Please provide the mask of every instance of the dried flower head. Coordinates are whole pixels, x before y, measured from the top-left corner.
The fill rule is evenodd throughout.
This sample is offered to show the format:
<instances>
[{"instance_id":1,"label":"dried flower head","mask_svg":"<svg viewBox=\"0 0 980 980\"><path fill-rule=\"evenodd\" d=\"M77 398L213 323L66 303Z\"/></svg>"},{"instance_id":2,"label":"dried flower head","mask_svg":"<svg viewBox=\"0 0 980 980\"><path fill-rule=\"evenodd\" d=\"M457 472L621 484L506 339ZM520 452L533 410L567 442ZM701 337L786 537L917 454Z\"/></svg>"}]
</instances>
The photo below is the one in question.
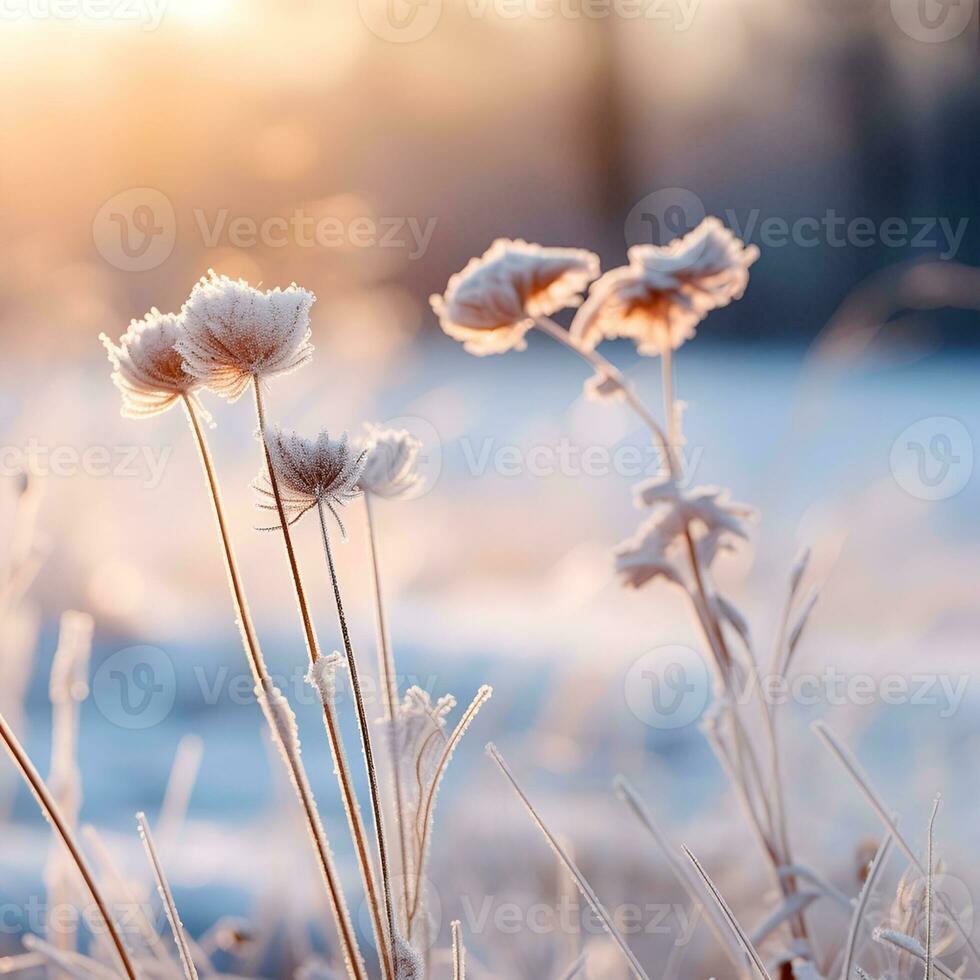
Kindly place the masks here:
<instances>
[{"instance_id":1,"label":"dried flower head","mask_svg":"<svg viewBox=\"0 0 980 980\"><path fill-rule=\"evenodd\" d=\"M440 697L434 702L427 691L413 685L406 691L403 700L396 708L396 717L387 723L395 760L399 769L403 790L400 816L404 826L412 830L407 836L409 873L407 878L414 882L414 894L407 910L407 937L417 948L428 949L433 939L432 926L427 907L425 874L436 800L441 781L457 745L482 706L493 695L490 687L482 686L453 729L448 729L448 718L457 702L451 694Z\"/></svg>"},{"instance_id":2,"label":"dried flower head","mask_svg":"<svg viewBox=\"0 0 980 980\"><path fill-rule=\"evenodd\" d=\"M177 345L188 371L213 391L232 401L240 396L253 378L265 378L293 371L309 361L313 352L310 339L309 313L316 296L294 284L283 290L260 291L241 280L231 280L212 271L196 284L183 308L184 332Z\"/></svg>"},{"instance_id":3,"label":"dried flower head","mask_svg":"<svg viewBox=\"0 0 980 980\"><path fill-rule=\"evenodd\" d=\"M636 534L621 544L614 553L617 571L627 587L637 588L658 577L684 585L684 539L689 532L699 559L704 565L710 567L720 550L732 550L735 539L748 539L747 521L755 515L753 509L730 501L727 491L713 487L698 487L689 492L682 491L672 478L653 478L635 487L637 505L653 507L653 514L640 525Z\"/></svg>"},{"instance_id":4,"label":"dried flower head","mask_svg":"<svg viewBox=\"0 0 980 980\"><path fill-rule=\"evenodd\" d=\"M534 324L534 319L580 303L580 294L599 273L599 259L594 253L578 248L547 248L519 240L497 239L481 257L472 259L462 271L450 277L445 294L429 297L443 329L449 336L461 341L468 352L477 355L501 353L511 349L523 350L526 346L525 335Z\"/></svg>"},{"instance_id":5,"label":"dried flower head","mask_svg":"<svg viewBox=\"0 0 980 980\"><path fill-rule=\"evenodd\" d=\"M714 217L709 217L687 235L664 246L640 245L628 249L629 264L608 272L595 282L574 320L571 329L572 336L591 350L603 340L619 337L633 338L641 354L656 355L677 348L694 335L696 326L711 311L741 297L748 283L748 268L760 256L757 246L746 246Z\"/></svg>"},{"instance_id":6,"label":"dried flower head","mask_svg":"<svg viewBox=\"0 0 980 980\"><path fill-rule=\"evenodd\" d=\"M336 509L346 504L358 494L357 486L364 460L364 453L352 448L347 433L333 440L325 429L313 440L269 426L264 435L278 482L283 505L291 525L312 508L322 504L328 508L343 528ZM262 474L254 486L266 499L274 497L267 474ZM274 503L264 502L259 505L264 509L275 509Z\"/></svg>"},{"instance_id":7,"label":"dried flower head","mask_svg":"<svg viewBox=\"0 0 980 980\"><path fill-rule=\"evenodd\" d=\"M181 317L173 314L162 314L155 307L141 320L132 320L129 327L116 346L104 332L100 337L113 368L112 380L122 395L122 414L128 417L139 418L164 412L184 395L191 393L200 386L199 380L185 370L182 357L176 346L183 330Z\"/></svg>"},{"instance_id":8,"label":"dried flower head","mask_svg":"<svg viewBox=\"0 0 980 980\"><path fill-rule=\"evenodd\" d=\"M415 494L423 488L424 480L416 466L422 443L406 430L387 429L377 425L366 424L364 436L358 443L365 453L364 466L358 482L359 489L390 499L401 498Z\"/></svg>"}]
</instances>

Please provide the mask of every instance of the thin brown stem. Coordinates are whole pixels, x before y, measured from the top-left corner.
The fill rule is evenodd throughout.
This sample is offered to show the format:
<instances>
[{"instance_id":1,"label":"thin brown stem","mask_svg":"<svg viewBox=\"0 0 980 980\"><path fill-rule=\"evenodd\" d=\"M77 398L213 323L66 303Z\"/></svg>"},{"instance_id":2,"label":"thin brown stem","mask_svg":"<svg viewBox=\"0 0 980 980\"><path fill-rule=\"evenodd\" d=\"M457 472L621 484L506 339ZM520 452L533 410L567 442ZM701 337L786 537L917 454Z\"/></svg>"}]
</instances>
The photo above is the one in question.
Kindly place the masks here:
<instances>
[{"instance_id":1,"label":"thin brown stem","mask_svg":"<svg viewBox=\"0 0 980 980\"><path fill-rule=\"evenodd\" d=\"M287 744L269 712L264 710L273 738L277 743L303 811L334 915L349 975L355 980L367 980L352 923L335 869L306 773L295 747ZM186 394L182 401L195 438L207 481L217 524L231 593L247 659L252 671L257 693L267 705L279 695L268 673L252 621L227 527L219 487L210 452L193 403Z\"/></svg>"},{"instance_id":2,"label":"thin brown stem","mask_svg":"<svg viewBox=\"0 0 980 980\"><path fill-rule=\"evenodd\" d=\"M369 726L365 708L363 695L345 614L327 526L323 503L318 501L317 511L319 516L324 551L331 583L349 671L368 777L370 797L376 833L385 911L394 959L394 917L391 896L390 874L377 774Z\"/></svg>"},{"instance_id":3,"label":"thin brown stem","mask_svg":"<svg viewBox=\"0 0 980 980\"><path fill-rule=\"evenodd\" d=\"M658 441L673 472L673 466L670 445L663 429L649 410L635 394L617 367L596 351L587 349L577 344L563 328L549 318L541 316L535 320L535 325L550 337L569 349L583 359L601 376L616 384L622 393L627 403L644 423Z\"/></svg>"},{"instance_id":4,"label":"thin brown stem","mask_svg":"<svg viewBox=\"0 0 980 980\"><path fill-rule=\"evenodd\" d=\"M394 970L389 931L385 925L374 874L369 855L366 832L343 745L335 709L332 703L323 703L324 724L330 746L342 799L360 871L362 882L371 912L376 943L386 978L393 980ZM300 612L310 663L315 664L320 656L320 649L302 579L276 471L272 461L266 438L266 419L259 381L257 377L253 383L257 421L269 480L282 533L295 595Z\"/></svg>"},{"instance_id":5,"label":"thin brown stem","mask_svg":"<svg viewBox=\"0 0 980 980\"><path fill-rule=\"evenodd\" d=\"M78 870L105 924L124 971L129 980L137 980L137 972L120 932L109 913L107 905L96 883L93 875L67 823L62 816L54 799L25 751L10 728L5 718L0 713L0 737L23 778L32 791L43 813L61 840Z\"/></svg>"},{"instance_id":6,"label":"thin brown stem","mask_svg":"<svg viewBox=\"0 0 980 980\"><path fill-rule=\"evenodd\" d=\"M404 818L404 800L401 776L401 768L398 756L399 692L393 652L391 646L383 594L378 543L371 494L365 490L364 497L375 600L379 671L385 696L385 708L390 727L389 737L390 759L394 797L395 822L398 832L403 899L406 931L409 899L408 829Z\"/></svg>"}]
</instances>

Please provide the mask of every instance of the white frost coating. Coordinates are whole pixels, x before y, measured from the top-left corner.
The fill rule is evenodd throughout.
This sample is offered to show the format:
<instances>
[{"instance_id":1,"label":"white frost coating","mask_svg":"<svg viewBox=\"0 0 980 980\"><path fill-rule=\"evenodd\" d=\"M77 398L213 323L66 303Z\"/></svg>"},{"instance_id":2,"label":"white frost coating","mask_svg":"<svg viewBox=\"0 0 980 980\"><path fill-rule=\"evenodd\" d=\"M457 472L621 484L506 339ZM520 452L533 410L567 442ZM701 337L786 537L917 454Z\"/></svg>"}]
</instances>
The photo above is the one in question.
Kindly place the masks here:
<instances>
[{"instance_id":1,"label":"white frost coating","mask_svg":"<svg viewBox=\"0 0 980 980\"><path fill-rule=\"evenodd\" d=\"M549 248L519 240L497 239L483 255L470 261L464 269L450 277L444 294L430 296L430 303L446 335L463 342L465 351L478 356L501 353L513 349L522 350L526 347L525 334L532 328L535 319L581 303L580 294L599 273L599 258L593 253L579 248Z\"/></svg>"},{"instance_id":2,"label":"white frost coating","mask_svg":"<svg viewBox=\"0 0 980 980\"><path fill-rule=\"evenodd\" d=\"M276 733L281 749L297 760L300 754L300 742L295 715L287 700L278 688L272 685L268 691L260 685L256 685L254 693L271 727Z\"/></svg>"},{"instance_id":3,"label":"white frost coating","mask_svg":"<svg viewBox=\"0 0 980 980\"><path fill-rule=\"evenodd\" d=\"M395 951L395 980L425 980L425 963L421 955L400 935L396 935L394 943Z\"/></svg>"},{"instance_id":4,"label":"white frost coating","mask_svg":"<svg viewBox=\"0 0 980 980\"><path fill-rule=\"evenodd\" d=\"M325 428L313 440L272 426L265 429L264 439L280 488L281 501L291 523L321 502L331 509L344 506L360 492L357 485L364 464L365 452L351 444L348 434L344 433L338 438L331 438ZM256 489L268 502L258 504L264 510L276 510L275 497L267 473L262 472L255 484Z\"/></svg>"},{"instance_id":5,"label":"white frost coating","mask_svg":"<svg viewBox=\"0 0 980 980\"><path fill-rule=\"evenodd\" d=\"M310 667L305 677L306 682L317 690L324 705L332 705L336 692L336 678L337 670L346 662L339 652L335 651L328 655L321 655Z\"/></svg>"},{"instance_id":6,"label":"white frost coating","mask_svg":"<svg viewBox=\"0 0 980 980\"><path fill-rule=\"evenodd\" d=\"M191 392L201 384L198 380L184 369L182 354L177 351L176 344L184 328L181 317L171 314L163 314L154 307L142 320L132 320L129 327L115 346L104 332L99 337L106 349L113 371L111 379L122 396L122 416L139 418L160 413L168 409L183 395Z\"/></svg>"},{"instance_id":7,"label":"white frost coating","mask_svg":"<svg viewBox=\"0 0 980 980\"><path fill-rule=\"evenodd\" d=\"M402 498L420 492L425 481L417 471L417 460L423 444L407 431L385 428L370 423L365 425L365 432L359 443L365 454L363 470L358 481L359 487L363 490L388 499Z\"/></svg>"},{"instance_id":8,"label":"white frost coating","mask_svg":"<svg viewBox=\"0 0 980 980\"><path fill-rule=\"evenodd\" d=\"M293 284L284 290L259 291L242 280L232 280L211 270L195 286L182 309L184 329L177 342L185 370L201 383L231 402L240 397L253 378L265 378L294 371L309 361L313 353L309 314L315 299L314 294Z\"/></svg>"},{"instance_id":9,"label":"white frost coating","mask_svg":"<svg viewBox=\"0 0 980 980\"><path fill-rule=\"evenodd\" d=\"M748 283L748 269L761 253L755 245L746 246L714 217L708 217L689 234L662 247L650 244L634 246L628 250L629 264L606 273L593 284L571 327L571 336L586 348L593 349L606 338L629 337L635 341L639 353L654 356L676 348L694 336L696 328L708 313L741 297Z\"/></svg>"}]
</instances>

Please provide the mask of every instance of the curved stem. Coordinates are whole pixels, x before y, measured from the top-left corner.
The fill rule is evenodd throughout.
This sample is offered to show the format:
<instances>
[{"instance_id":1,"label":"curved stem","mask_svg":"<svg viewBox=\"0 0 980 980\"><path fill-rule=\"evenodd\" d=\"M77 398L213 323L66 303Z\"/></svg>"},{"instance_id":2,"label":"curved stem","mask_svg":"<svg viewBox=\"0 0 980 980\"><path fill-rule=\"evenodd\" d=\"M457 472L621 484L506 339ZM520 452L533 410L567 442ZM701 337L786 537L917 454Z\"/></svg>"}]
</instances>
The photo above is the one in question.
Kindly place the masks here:
<instances>
[{"instance_id":1,"label":"curved stem","mask_svg":"<svg viewBox=\"0 0 980 980\"><path fill-rule=\"evenodd\" d=\"M406 930L409 899L408 878L409 874L407 832L404 810L404 801L400 766L398 755L399 692L393 652L391 646L383 597L379 552L371 494L365 490L364 496L375 599L379 669L385 694L385 707L390 726L390 763L394 793L395 820L398 832L404 908Z\"/></svg>"},{"instance_id":2,"label":"curved stem","mask_svg":"<svg viewBox=\"0 0 980 980\"><path fill-rule=\"evenodd\" d=\"M558 324L544 316L535 319L535 325L550 337L569 349L583 359L599 374L613 382L618 386L628 404L658 441L673 475L674 467L670 445L663 429L646 406L634 393L619 369L598 352L581 347Z\"/></svg>"},{"instance_id":3,"label":"curved stem","mask_svg":"<svg viewBox=\"0 0 980 980\"><path fill-rule=\"evenodd\" d=\"M0 713L0 735L12 759L34 795L43 813L59 836L78 870L107 928L128 980L138 980L134 964L117 927L110 915L105 901L96 883L93 875L68 825L62 816L54 799L4 717Z\"/></svg>"},{"instance_id":4,"label":"curved stem","mask_svg":"<svg viewBox=\"0 0 980 980\"><path fill-rule=\"evenodd\" d=\"M317 509L319 517L325 556L330 577L349 670L368 777L371 802L377 839L385 911L392 944L392 955L394 959L394 918L391 896L390 875L377 775L368 721L356 663L351 643L325 517L323 503L318 501Z\"/></svg>"},{"instance_id":5,"label":"curved stem","mask_svg":"<svg viewBox=\"0 0 980 980\"><path fill-rule=\"evenodd\" d=\"M282 734L265 712L273 738L277 743L302 807L336 922L349 974L354 980L367 980L353 927L305 771L297 753L283 742ZM185 394L183 404L195 438L206 477L217 523L236 616L242 634L243 644L257 690L267 701L274 698L277 692L267 670L254 628L239 574L224 514L219 487L209 449L192 400Z\"/></svg>"}]
</instances>

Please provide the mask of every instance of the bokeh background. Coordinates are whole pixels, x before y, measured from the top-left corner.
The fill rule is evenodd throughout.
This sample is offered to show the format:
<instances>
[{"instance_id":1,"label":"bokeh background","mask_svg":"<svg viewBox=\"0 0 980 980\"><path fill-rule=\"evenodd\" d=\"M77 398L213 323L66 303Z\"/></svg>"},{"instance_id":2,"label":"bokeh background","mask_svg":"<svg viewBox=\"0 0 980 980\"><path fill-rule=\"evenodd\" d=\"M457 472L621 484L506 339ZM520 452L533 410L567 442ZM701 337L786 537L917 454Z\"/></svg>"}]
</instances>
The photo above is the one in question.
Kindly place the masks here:
<instances>
[{"instance_id":1,"label":"bokeh background","mask_svg":"<svg viewBox=\"0 0 980 980\"><path fill-rule=\"evenodd\" d=\"M761 650L770 650L793 557L807 543L820 598L797 667L932 681L920 704L792 703L783 714L797 850L845 890L854 891L855 850L877 825L807 730L821 716L848 737L917 841L935 791L944 789L943 848L966 882L976 867L980 701L976 683L978 496L973 460L978 421L976 324L980 293L978 18L974 0L330 0L158 0L62 3L22 0L0 14L0 267L2 522L15 573L33 555L3 608L0 702L44 772L50 750L48 680L60 613L77 608L94 616L93 685L81 718L82 819L100 829L122 865L142 875L133 811L159 816L175 757L195 780L185 811L172 784L164 852L186 923L199 935L227 915L242 916L259 937L235 969L289 974L318 938L301 920L322 916L315 878L241 679L245 673L195 449L179 413L139 423L122 420L98 333L116 336L151 307L175 311L207 268L269 286L296 282L316 292L313 365L271 387L272 416L304 432L395 420L424 438L427 493L379 513L387 592L402 680L467 700L483 681L496 688L441 794L433 877L445 920L461 916L488 976L555 977L581 937L475 925L484 897L528 904L563 888L548 852L481 749L493 737L609 902L679 902L660 861L609 791L613 774L628 773L678 840L698 850L750 923L758 919L760 867L695 721L667 730L630 708L631 667L652 650L700 642L678 598L657 588L627 596L615 581L608 552L636 526L623 450L645 442L626 410L585 400L582 364L541 336L524 353L476 360L441 333L426 298L499 235L596 250L610 269L638 242L664 243L713 213L762 251L744 300L711 316L676 361L691 479L724 486L761 510L753 544L722 563L719 582L747 614ZM278 538L260 532L251 487L260 463L250 406L207 399L216 423L210 433L255 614L274 669L299 699L305 652ZM13 950L41 888L47 830L9 766L0 767L0 941ZM373 618L362 509L356 504L339 561L362 658L374 663ZM300 704L305 749L344 870L355 879L314 705ZM339 642L313 528L299 535L325 645ZM608 351L653 405L659 400L658 365L617 344ZM152 705L136 716L124 709L121 674L140 691L143 665L153 670ZM666 956L676 940L677 921L636 941L646 957ZM706 932L684 969L720 969ZM588 976L617 976L597 938ZM17 473L35 472L25 498Z\"/></svg>"}]
</instances>

